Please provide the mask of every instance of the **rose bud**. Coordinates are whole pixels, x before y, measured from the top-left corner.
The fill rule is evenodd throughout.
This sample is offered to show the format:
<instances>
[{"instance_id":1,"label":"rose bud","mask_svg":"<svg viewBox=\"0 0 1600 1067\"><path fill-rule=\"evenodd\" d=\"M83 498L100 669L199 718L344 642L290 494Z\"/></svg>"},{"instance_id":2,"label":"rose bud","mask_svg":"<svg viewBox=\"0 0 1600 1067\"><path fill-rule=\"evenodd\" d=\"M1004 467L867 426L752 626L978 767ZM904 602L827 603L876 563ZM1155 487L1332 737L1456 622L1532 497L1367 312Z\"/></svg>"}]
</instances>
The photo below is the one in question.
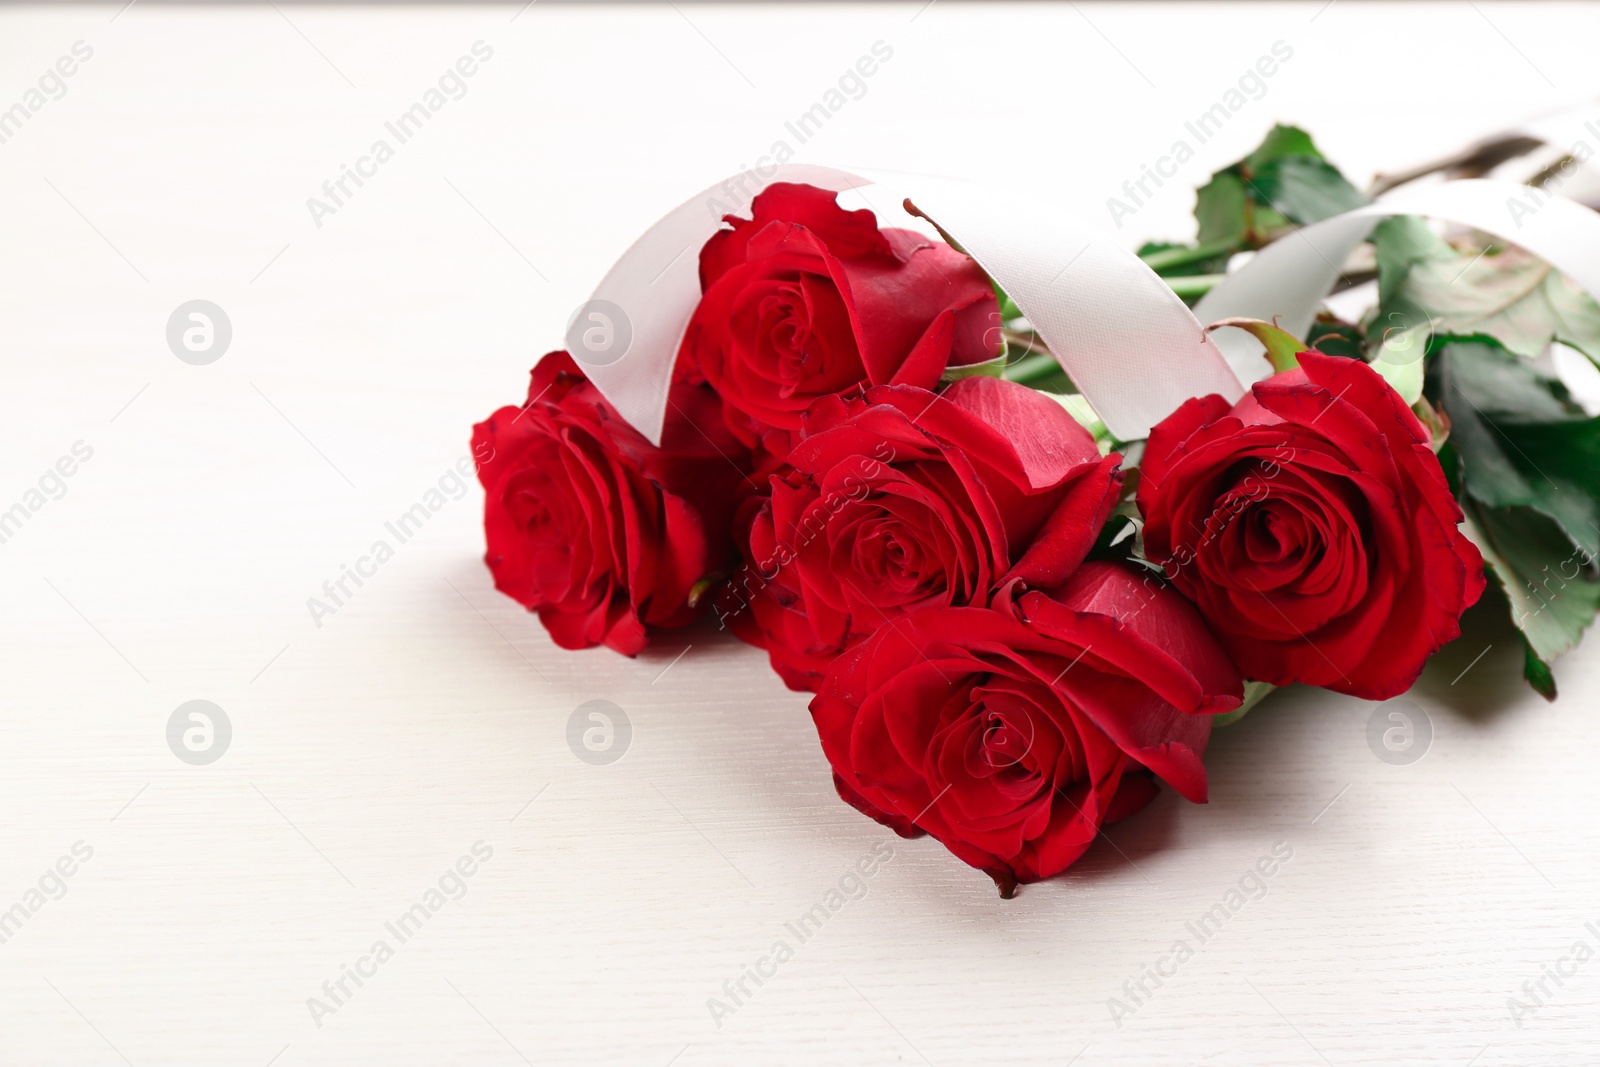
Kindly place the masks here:
<instances>
[{"instance_id":1,"label":"rose bud","mask_svg":"<svg viewBox=\"0 0 1600 1067\"><path fill-rule=\"evenodd\" d=\"M751 203L751 219L726 216L731 229L717 232L700 252L702 299L688 326L680 352L679 374L708 382L721 397L726 423L746 445L762 444L775 458L783 460L808 406L816 398L866 384L907 384L932 389L948 366L982 362L998 355L998 303L987 276L970 257L935 239L904 229L880 229L870 210L847 211L837 205L836 194L804 184L771 185Z\"/></svg>"},{"instance_id":2,"label":"rose bud","mask_svg":"<svg viewBox=\"0 0 1600 1067\"><path fill-rule=\"evenodd\" d=\"M1102 826L1140 810L1155 797L1157 776L1194 803L1207 800L1203 759L1214 714L1234 709L1243 699L1240 674L1190 604L1150 573L1124 564L1094 562L1083 565L1056 592L1022 591L1016 583L1001 592L992 608L929 608L908 614L836 660L810 708L842 798L907 837L926 830L963 861L990 874L1008 898L1017 884L1044 879L1066 868L1085 852Z\"/></svg>"},{"instance_id":3,"label":"rose bud","mask_svg":"<svg viewBox=\"0 0 1600 1067\"><path fill-rule=\"evenodd\" d=\"M1459 618L1485 588L1480 552L1457 528L1463 517L1431 448L1429 431L1378 374L1360 360L1304 352L1299 366L1257 384L1233 407L1217 395L1190 400L1152 430L1143 459L1138 493L1147 556L1195 603L1248 677L1275 684L1306 683L1373 700L1392 698L1412 685L1430 654L1459 635Z\"/></svg>"},{"instance_id":4,"label":"rose bud","mask_svg":"<svg viewBox=\"0 0 1600 1067\"><path fill-rule=\"evenodd\" d=\"M552 352L533 369L526 405L502 408L474 428L472 443L485 496L486 560L498 589L536 613L557 645L573 650L603 644L630 656L644 648L650 630L684 625L693 618L700 592L732 567L731 546L726 532L741 491L747 491L743 451L721 430L714 399L704 388L676 387L661 447L654 447L615 412L565 352Z\"/></svg>"},{"instance_id":5,"label":"rose bud","mask_svg":"<svg viewBox=\"0 0 1600 1067\"><path fill-rule=\"evenodd\" d=\"M940 395L910 386L873 387L856 396L823 398L806 417L803 437L790 454L793 469L770 478L770 498L751 501L743 544L745 563L717 600L717 613L738 636L768 651L773 667L793 690L814 691L833 658L883 625L921 607L984 604L1001 581L1020 577L1041 588L1060 583L1086 556L1117 499L1119 455L1101 457L1092 438L1054 399L1024 386L987 377L970 377L952 384Z\"/></svg>"}]
</instances>

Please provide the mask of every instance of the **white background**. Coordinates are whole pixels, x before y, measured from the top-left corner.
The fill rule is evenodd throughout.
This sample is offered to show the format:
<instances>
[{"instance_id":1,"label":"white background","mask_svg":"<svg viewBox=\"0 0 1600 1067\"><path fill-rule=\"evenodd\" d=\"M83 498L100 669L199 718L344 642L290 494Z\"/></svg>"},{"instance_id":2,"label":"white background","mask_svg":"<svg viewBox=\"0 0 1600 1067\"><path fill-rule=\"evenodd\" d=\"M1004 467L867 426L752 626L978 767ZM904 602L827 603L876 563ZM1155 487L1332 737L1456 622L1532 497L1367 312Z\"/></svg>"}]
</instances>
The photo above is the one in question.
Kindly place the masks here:
<instances>
[{"instance_id":1,"label":"white background","mask_svg":"<svg viewBox=\"0 0 1600 1067\"><path fill-rule=\"evenodd\" d=\"M1600 10L1535 4L955 5L912 6L483 8L74 6L0 11L0 108L9 107L79 39L94 55L0 150L0 510L81 439L94 455L0 550L0 910L12 906L79 840L94 856L0 950L0 1063L9 1064L980 1064L1592 1064L1597 1052L1600 962L1588 961L1519 1029L1505 1003L1600 921L1595 772L1600 681L1590 647L1560 662L1555 706L1523 689L1514 637L1484 625L1444 652L1410 696L1433 722L1432 749L1410 767L1380 762L1365 740L1372 704L1319 692L1287 691L1212 742L1210 805L1163 798L1107 835L1070 873L1007 901L931 840L903 843L836 800L805 709L753 652L705 629L666 639L638 659L555 650L534 620L494 592L481 562L478 487L450 503L334 616L315 626L305 604L464 455L471 423L522 396L528 369L628 240L681 198L755 161L878 40L894 56L797 156L805 161L996 178L1059 198L1091 217L1280 38L1294 57L1120 236L1190 236L1190 190L1281 119L1303 124L1356 181L1422 160L1536 111L1593 93ZM456 99L319 228L305 205L479 39L495 51ZM306 1005L480 839L494 854L453 901L319 1028ZM706 1006L875 844L889 840L895 858L720 1029ZM1106 1005L1280 840L1295 857L1119 1029ZM232 319L232 347L209 367L180 363L164 340L168 314L195 297L217 302ZM166 747L167 717L195 697L223 706L235 735L219 762L191 768ZM626 709L632 747L610 767L580 763L565 740L572 710L597 697Z\"/></svg>"}]
</instances>

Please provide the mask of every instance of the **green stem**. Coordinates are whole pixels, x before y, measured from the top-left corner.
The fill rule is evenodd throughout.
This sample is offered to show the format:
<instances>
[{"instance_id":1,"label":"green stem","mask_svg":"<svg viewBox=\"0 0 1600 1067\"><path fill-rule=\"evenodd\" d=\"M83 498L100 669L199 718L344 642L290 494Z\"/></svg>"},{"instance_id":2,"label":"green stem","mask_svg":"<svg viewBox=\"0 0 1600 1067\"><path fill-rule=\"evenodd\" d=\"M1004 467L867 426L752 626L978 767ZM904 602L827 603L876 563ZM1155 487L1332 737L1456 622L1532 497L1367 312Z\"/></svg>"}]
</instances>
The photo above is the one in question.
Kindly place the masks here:
<instances>
[{"instance_id":1,"label":"green stem","mask_svg":"<svg viewBox=\"0 0 1600 1067\"><path fill-rule=\"evenodd\" d=\"M1226 278L1225 274L1212 274L1208 275L1176 276L1162 278L1181 298L1196 298L1204 295Z\"/></svg>"},{"instance_id":2,"label":"green stem","mask_svg":"<svg viewBox=\"0 0 1600 1067\"><path fill-rule=\"evenodd\" d=\"M1141 257L1148 266L1157 273L1210 259L1234 251L1236 245L1231 241L1219 241L1200 245L1193 248L1173 248L1149 253Z\"/></svg>"},{"instance_id":3,"label":"green stem","mask_svg":"<svg viewBox=\"0 0 1600 1067\"><path fill-rule=\"evenodd\" d=\"M1028 356L1009 365L1004 371L1002 376L1007 380L1021 384L1031 384L1065 373L1053 355L1046 353Z\"/></svg>"},{"instance_id":4,"label":"green stem","mask_svg":"<svg viewBox=\"0 0 1600 1067\"><path fill-rule=\"evenodd\" d=\"M1008 350L1024 354L1049 354L1049 350L1037 334L1031 331L1021 331L1010 329L1002 329L1002 335Z\"/></svg>"}]
</instances>

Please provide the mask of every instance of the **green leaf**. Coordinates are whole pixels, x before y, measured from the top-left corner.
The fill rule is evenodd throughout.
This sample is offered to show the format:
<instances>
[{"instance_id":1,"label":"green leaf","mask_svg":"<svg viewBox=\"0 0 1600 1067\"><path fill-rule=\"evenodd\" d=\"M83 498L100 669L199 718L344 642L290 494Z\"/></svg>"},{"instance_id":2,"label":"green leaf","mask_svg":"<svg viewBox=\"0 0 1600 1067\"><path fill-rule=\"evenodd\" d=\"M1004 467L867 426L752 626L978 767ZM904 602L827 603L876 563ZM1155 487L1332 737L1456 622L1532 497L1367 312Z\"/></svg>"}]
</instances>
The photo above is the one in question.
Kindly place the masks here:
<instances>
[{"instance_id":1,"label":"green leaf","mask_svg":"<svg viewBox=\"0 0 1600 1067\"><path fill-rule=\"evenodd\" d=\"M1309 156L1296 156L1274 161L1257 172L1250 182L1258 197L1292 222L1306 224L1329 218L1368 203L1369 199L1346 180L1340 172L1322 159Z\"/></svg>"},{"instance_id":2,"label":"green leaf","mask_svg":"<svg viewBox=\"0 0 1600 1067\"><path fill-rule=\"evenodd\" d=\"M1412 342L1419 331L1490 334L1515 353L1530 359L1539 356L1552 341L1567 343L1600 365L1600 303L1547 264L1517 249L1507 249L1494 254L1460 252L1437 236L1419 218L1399 217L1381 222L1372 235L1379 271L1379 302L1368 332L1383 331L1385 346Z\"/></svg>"},{"instance_id":3,"label":"green leaf","mask_svg":"<svg viewBox=\"0 0 1600 1067\"><path fill-rule=\"evenodd\" d=\"M1326 354L1358 359L1363 358L1364 335L1359 325L1342 321L1327 311L1321 311L1308 329L1306 340L1308 346Z\"/></svg>"},{"instance_id":4,"label":"green leaf","mask_svg":"<svg viewBox=\"0 0 1600 1067\"><path fill-rule=\"evenodd\" d=\"M1454 257L1454 251L1437 237L1423 219L1413 216L1396 216L1379 222L1369 237L1374 247L1379 277L1379 304L1392 304L1404 285L1407 273L1413 265L1441 256Z\"/></svg>"},{"instance_id":5,"label":"green leaf","mask_svg":"<svg viewBox=\"0 0 1600 1067\"><path fill-rule=\"evenodd\" d=\"M1524 677L1530 685L1548 701L1554 702L1557 695L1556 683L1550 665L1539 658L1528 643L1524 639Z\"/></svg>"},{"instance_id":6,"label":"green leaf","mask_svg":"<svg viewBox=\"0 0 1600 1067\"><path fill-rule=\"evenodd\" d=\"M1469 499L1465 503L1468 516L1463 529L1482 551L1491 572L1508 597L1512 618L1525 642L1525 679L1547 699L1555 699L1555 683L1549 663L1576 645L1600 608L1600 582L1594 581L1593 555L1575 548L1553 521L1530 508L1495 509L1482 507Z\"/></svg>"},{"instance_id":7,"label":"green leaf","mask_svg":"<svg viewBox=\"0 0 1600 1067\"><path fill-rule=\"evenodd\" d=\"M1450 443L1441 456L1467 516L1464 531L1481 548L1491 573L1506 592L1513 620L1526 643L1525 678L1548 699L1555 694L1550 662L1575 645L1600 608L1600 578L1595 565L1600 555L1600 419L1587 417L1571 400L1564 386L1487 336L1437 338L1429 371L1432 390L1451 425Z\"/></svg>"},{"instance_id":8,"label":"green leaf","mask_svg":"<svg viewBox=\"0 0 1600 1067\"><path fill-rule=\"evenodd\" d=\"M1224 243L1236 247L1244 243L1248 226L1245 185L1237 171L1231 168L1216 173L1208 184L1198 189L1195 213L1198 224L1197 240L1202 245Z\"/></svg>"},{"instance_id":9,"label":"green leaf","mask_svg":"<svg viewBox=\"0 0 1600 1067\"><path fill-rule=\"evenodd\" d=\"M1196 211L1200 243L1229 242L1236 248L1260 247L1291 226L1316 222L1369 202L1368 198L1347 181L1322 155L1306 132L1297 128L1279 125L1270 131L1260 146L1243 159L1215 173L1209 183L1197 192Z\"/></svg>"},{"instance_id":10,"label":"green leaf","mask_svg":"<svg viewBox=\"0 0 1600 1067\"><path fill-rule=\"evenodd\" d=\"M1419 323L1402 326L1394 325L1380 329L1374 322L1375 344L1372 333L1368 335L1371 352L1371 365L1404 395L1410 389L1421 384L1424 377L1424 358L1433 335L1430 321L1425 319ZM1397 317L1394 322L1409 321Z\"/></svg>"},{"instance_id":11,"label":"green leaf","mask_svg":"<svg viewBox=\"0 0 1600 1067\"><path fill-rule=\"evenodd\" d=\"M1298 368L1298 354L1308 349L1306 343L1274 325L1262 320L1247 318L1230 318L1211 323L1206 327L1208 332L1224 326L1239 328L1255 337L1265 347L1265 355L1275 374Z\"/></svg>"},{"instance_id":12,"label":"green leaf","mask_svg":"<svg viewBox=\"0 0 1600 1067\"><path fill-rule=\"evenodd\" d=\"M1323 158L1308 133L1296 127L1277 124L1270 130L1258 147L1240 163L1254 172L1258 172L1268 165L1286 158L1298 156L1307 156L1319 159Z\"/></svg>"},{"instance_id":13,"label":"green leaf","mask_svg":"<svg viewBox=\"0 0 1600 1067\"><path fill-rule=\"evenodd\" d=\"M1572 543L1593 555L1600 555L1600 419L1587 417L1559 381L1512 354L1492 338L1481 336L1443 338L1435 353L1437 400L1452 424L1451 440L1460 464L1462 490L1489 508L1531 508L1553 520Z\"/></svg>"},{"instance_id":14,"label":"green leaf","mask_svg":"<svg viewBox=\"0 0 1600 1067\"><path fill-rule=\"evenodd\" d=\"M1424 364L1422 359L1409 355L1411 344L1415 344L1419 352L1426 343L1426 336L1409 338L1406 345L1397 349L1380 346L1377 356L1370 365L1409 405L1415 405L1422 397L1424 382Z\"/></svg>"}]
</instances>

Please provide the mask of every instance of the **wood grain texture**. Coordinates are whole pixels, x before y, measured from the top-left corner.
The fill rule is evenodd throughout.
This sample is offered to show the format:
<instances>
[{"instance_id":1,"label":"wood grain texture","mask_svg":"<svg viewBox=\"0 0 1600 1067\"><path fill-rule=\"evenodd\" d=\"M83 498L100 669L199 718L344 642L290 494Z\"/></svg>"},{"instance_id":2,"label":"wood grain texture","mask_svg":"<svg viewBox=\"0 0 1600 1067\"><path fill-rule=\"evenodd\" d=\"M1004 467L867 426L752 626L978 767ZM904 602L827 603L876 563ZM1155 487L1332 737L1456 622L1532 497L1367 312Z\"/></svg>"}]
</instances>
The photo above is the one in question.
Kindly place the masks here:
<instances>
[{"instance_id":1,"label":"wood grain texture","mask_svg":"<svg viewBox=\"0 0 1600 1067\"><path fill-rule=\"evenodd\" d=\"M1002 902L988 881L929 841L901 842L836 800L804 706L752 651L700 627L635 659L555 650L534 621L493 591L479 560L479 490L448 482L473 421L520 395L526 371L626 240L687 191L753 163L878 39L895 52L799 158L943 173L994 173L992 145L1030 144L1014 180L1097 210L1281 37L1296 56L1121 234L1128 240L1188 234L1189 190L1281 118L1302 121L1356 178L1438 154L1553 100L1590 89L1597 11L1536 5L1203 5L696 7L425 8L169 7L144 5L0 11L0 105L7 106L80 39L94 54L0 150L1 510L82 440L94 454L0 549L0 921L78 841L93 852L0 945L0 1064L877 1064L1592 1064L1600 1031L1600 961L1583 962L1519 1028L1505 1003L1600 925L1597 660L1588 646L1559 664L1562 700L1549 706L1522 688L1510 635L1491 618L1443 654L1408 698L1432 721L1431 749L1409 767L1381 762L1367 745L1368 702L1290 690L1214 740L1208 806L1170 796L1108 833L1069 874ZM494 56L319 227L305 206L480 39ZM445 505L320 626L305 604L444 478ZM195 297L221 304L234 325L231 349L209 367L178 362L162 335L171 310ZM232 746L209 767L179 762L164 734L175 707L201 697L226 709ZM621 760L592 767L567 746L569 717L596 698L621 707L633 731ZM1202 946L1189 930L1280 841L1294 853ZM886 842L894 855L804 944L787 929ZM478 844L492 851L404 944L387 930ZM306 1004L382 938L394 952L319 1025ZM707 1005L782 938L795 953L718 1025ZM1117 1025L1107 1007L1180 939L1196 950ZM1420 57L1431 48L1474 77L1455 77Z\"/></svg>"}]
</instances>

